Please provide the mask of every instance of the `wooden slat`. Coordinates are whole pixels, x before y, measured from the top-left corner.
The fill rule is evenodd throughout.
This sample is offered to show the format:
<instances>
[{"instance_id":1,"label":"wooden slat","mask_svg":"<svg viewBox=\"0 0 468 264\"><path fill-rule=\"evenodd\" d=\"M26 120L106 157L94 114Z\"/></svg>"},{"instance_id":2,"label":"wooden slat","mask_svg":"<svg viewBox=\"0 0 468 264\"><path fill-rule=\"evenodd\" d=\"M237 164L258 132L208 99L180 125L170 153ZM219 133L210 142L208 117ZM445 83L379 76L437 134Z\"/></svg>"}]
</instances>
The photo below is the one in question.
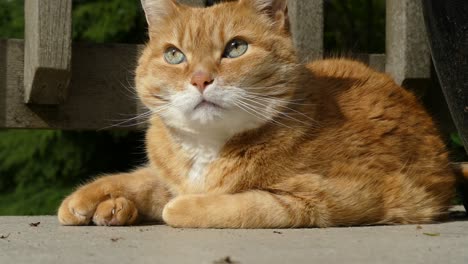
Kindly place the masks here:
<instances>
[{"instance_id":1,"label":"wooden slat","mask_svg":"<svg viewBox=\"0 0 468 264\"><path fill-rule=\"evenodd\" d=\"M294 41L300 58L304 61L309 61L315 59L319 59L323 57L324 41L324 13L323 0L312 0L302 1L296 0L298 1L289 1L288 6L289 14Z\"/></svg>"},{"instance_id":2,"label":"wooden slat","mask_svg":"<svg viewBox=\"0 0 468 264\"><path fill-rule=\"evenodd\" d=\"M387 58L386 71L395 78L398 84L410 83L415 80L428 79L430 78L431 61L430 52L427 41L426 30L424 24L422 5L421 1L409 0L392 0L386 2L387 13L386 24L386 52Z\"/></svg>"},{"instance_id":3,"label":"wooden slat","mask_svg":"<svg viewBox=\"0 0 468 264\"><path fill-rule=\"evenodd\" d=\"M139 102L129 89L133 84L133 74L138 56L142 46L132 45L73 45L74 55L72 61L72 77L69 89L69 95L67 101L62 104L54 106L40 105L26 105L23 101L23 72L24 62L23 41L17 40L0 40L0 127L17 128L76 129L74 130L86 129L93 130L100 129L116 124L125 119L137 116L141 108ZM135 120L135 122L123 124L121 126L133 124L139 120Z\"/></svg>"},{"instance_id":4,"label":"wooden slat","mask_svg":"<svg viewBox=\"0 0 468 264\"><path fill-rule=\"evenodd\" d=\"M71 45L71 19L72 0L26 0L25 5L25 47L24 88L25 88L24 99L25 103L44 104L59 104L65 100L69 83L70 77Z\"/></svg>"}]
</instances>

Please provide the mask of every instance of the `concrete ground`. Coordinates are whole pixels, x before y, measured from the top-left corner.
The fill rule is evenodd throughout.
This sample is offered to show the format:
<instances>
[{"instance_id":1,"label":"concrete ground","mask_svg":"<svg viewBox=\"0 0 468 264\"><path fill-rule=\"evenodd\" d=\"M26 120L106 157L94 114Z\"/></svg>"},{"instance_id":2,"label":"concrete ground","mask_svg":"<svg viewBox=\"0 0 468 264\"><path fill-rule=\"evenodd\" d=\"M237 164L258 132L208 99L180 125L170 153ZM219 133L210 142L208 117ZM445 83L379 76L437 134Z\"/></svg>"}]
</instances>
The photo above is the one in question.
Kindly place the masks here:
<instances>
[{"instance_id":1,"label":"concrete ground","mask_svg":"<svg viewBox=\"0 0 468 264\"><path fill-rule=\"evenodd\" d=\"M450 222L439 224L415 226L387 226L319 229L271 230L209 230L175 229L162 225L126 227L68 227L60 226L55 217L49 216L25 217L0 217L0 263L125 263L166 263L170 264L185 263L215 264L233 263L250 264L297 263L443 263L468 263L468 219L464 218L460 211Z\"/></svg>"}]
</instances>

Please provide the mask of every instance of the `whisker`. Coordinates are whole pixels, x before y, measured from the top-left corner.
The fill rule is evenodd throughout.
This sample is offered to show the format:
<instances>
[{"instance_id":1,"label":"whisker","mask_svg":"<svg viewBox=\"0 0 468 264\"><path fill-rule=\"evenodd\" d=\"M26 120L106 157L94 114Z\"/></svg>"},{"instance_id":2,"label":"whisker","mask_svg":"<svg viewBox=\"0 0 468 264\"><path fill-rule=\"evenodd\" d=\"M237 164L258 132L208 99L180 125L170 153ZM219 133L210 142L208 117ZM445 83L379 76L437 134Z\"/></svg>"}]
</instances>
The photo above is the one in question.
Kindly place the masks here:
<instances>
[{"instance_id":1,"label":"whisker","mask_svg":"<svg viewBox=\"0 0 468 264\"><path fill-rule=\"evenodd\" d=\"M279 107L284 108L288 110L298 114L306 118L310 121L314 123L315 125L319 125L319 122L305 114L295 109L289 107L285 105L278 105ZM250 100L255 102L255 101L251 99L255 99L266 102L273 102L275 101L287 103L287 101L285 101L274 99L270 99L258 97L254 97L250 96ZM245 96L244 99L247 99ZM259 102L256 103L260 104ZM262 105L264 106L263 103ZM278 112L280 112L279 110Z\"/></svg>"},{"instance_id":2,"label":"whisker","mask_svg":"<svg viewBox=\"0 0 468 264\"><path fill-rule=\"evenodd\" d=\"M274 111L275 114L282 115L283 117L283 118L295 121L303 124L307 126L310 126L311 124L304 121L298 119L292 116L291 116L284 112L274 109L271 110ZM264 107L268 107L266 105L262 104L251 99L245 98L243 99L245 100L249 100L249 101L260 105Z\"/></svg>"},{"instance_id":3,"label":"whisker","mask_svg":"<svg viewBox=\"0 0 468 264\"><path fill-rule=\"evenodd\" d=\"M120 80L119 81L120 85L125 89L121 90L119 88L119 91L122 91L123 94L128 97L133 99L137 99L138 100L139 98L134 87L128 83L128 78L127 80L127 85L125 84Z\"/></svg>"},{"instance_id":4,"label":"whisker","mask_svg":"<svg viewBox=\"0 0 468 264\"><path fill-rule=\"evenodd\" d=\"M255 117L256 118L257 118L261 120L267 121L269 120L265 120L265 118L257 116L256 114L251 112L247 109L241 105L236 102L234 102L235 105L242 110Z\"/></svg>"},{"instance_id":5,"label":"whisker","mask_svg":"<svg viewBox=\"0 0 468 264\"><path fill-rule=\"evenodd\" d=\"M271 95L267 93L257 93L244 90L241 92L234 89L233 89L232 93L233 92L243 96L243 97L247 95L248 96L257 98L258 97L268 99L276 100L284 102L290 104L296 105L313 106L317 105L318 104L299 103L299 102L307 100L308 99L293 99L287 100L289 99L278 98L274 95Z\"/></svg>"},{"instance_id":6,"label":"whisker","mask_svg":"<svg viewBox=\"0 0 468 264\"><path fill-rule=\"evenodd\" d=\"M255 117L268 123L272 123L277 125L292 129L295 129L284 124L273 119L269 118L255 110L253 107L250 107L244 103L238 101L234 103L234 104L244 111Z\"/></svg>"},{"instance_id":7,"label":"whisker","mask_svg":"<svg viewBox=\"0 0 468 264\"><path fill-rule=\"evenodd\" d=\"M300 99L290 100L278 98L263 94L258 94L246 92L246 95L251 97L265 99L280 101L286 103L295 105L310 106L314 106L318 104L296 103L299 101L304 101L307 99Z\"/></svg>"},{"instance_id":8,"label":"whisker","mask_svg":"<svg viewBox=\"0 0 468 264\"><path fill-rule=\"evenodd\" d=\"M236 101L240 104L261 116L265 118L266 121L274 123L278 125L283 126L287 128L293 129L293 128L276 120L261 113L256 107L249 104L245 102L240 101Z\"/></svg>"},{"instance_id":9,"label":"whisker","mask_svg":"<svg viewBox=\"0 0 468 264\"><path fill-rule=\"evenodd\" d=\"M131 125L127 125L127 123L129 123L135 120L137 120L141 118L145 118L150 116L153 113L145 113L140 115L139 115L135 117L125 120L116 124L111 125L97 130L99 131L106 130L111 128L122 127L130 127L134 126L133 122Z\"/></svg>"},{"instance_id":10,"label":"whisker","mask_svg":"<svg viewBox=\"0 0 468 264\"><path fill-rule=\"evenodd\" d=\"M159 108L160 109L154 110L150 109L150 110L139 115L125 120L116 124L111 125L100 129L97 131L100 131L112 128L119 127L131 127L140 125L146 123L148 118L157 113L167 110L171 105L170 104ZM143 121L139 121L140 119L144 119ZM133 121L138 121L134 124ZM131 124L127 124L131 122L133 122Z\"/></svg>"}]
</instances>

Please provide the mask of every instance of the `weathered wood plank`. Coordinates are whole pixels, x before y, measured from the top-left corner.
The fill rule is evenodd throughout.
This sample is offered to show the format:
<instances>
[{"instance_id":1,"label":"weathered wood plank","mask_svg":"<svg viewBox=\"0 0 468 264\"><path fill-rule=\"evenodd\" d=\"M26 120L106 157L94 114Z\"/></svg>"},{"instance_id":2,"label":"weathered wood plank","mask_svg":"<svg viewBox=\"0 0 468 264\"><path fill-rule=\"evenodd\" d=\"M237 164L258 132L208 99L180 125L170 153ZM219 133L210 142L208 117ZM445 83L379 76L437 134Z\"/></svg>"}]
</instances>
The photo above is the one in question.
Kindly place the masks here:
<instances>
[{"instance_id":1,"label":"weathered wood plank","mask_svg":"<svg viewBox=\"0 0 468 264\"><path fill-rule=\"evenodd\" d=\"M323 57L324 41L324 0L308 0L306 1L288 1L288 8L294 42L298 51L299 57L304 61L309 61L315 59L319 59Z\"/></svg>"},{"instance_id":2,"label":"weathered wood plank","mask_svg":"<svg viewBox=\"0 0 468 264\"><path fill-rule=\"evenodd\" d=\"M0 127L18 128L72 129L77 130L84 129L93 130L105 128L116 124L123 120L137 116L141 108L135 94L132 94L133 74L137 59L142 46L132 45L73 45L72 78L70 83L68 100L59 105L26 105L23 101L24 92L23 87L23 72L24 62L23 41L17 40L0 40ZM130 125L142 120L133 120L135 121L119 125L119 127Z\"/></svg>"},{"instance_id":3,"label":"weathered wood plank","mask_svg":"<svg viewBox=\"0 0 468 264\"><path fill-rule=\"evenodd\" d=\"M25 47L24 86L25 89L24 98L25 103L44 104L59 104L65 100L70 78L71 44L72 35L71 31L72 25L71 20L72 0L29 0L25 2Z\"/></svg>"},{"instance_id":4,"label":"weathered wood plank","mask_svg":"<svg viewBox=\"0 0 468 264\"><path fill-rule=\"evenodd\" d=\"M398 84L410 83L422 79L429 79L431 74L431 62L430 51L428 46L423 16L422 5L421 1L407 0L386 1L387 22L386 27L386 53L387 57L386 70L396 80Z\"/></svg>"}]
</instances>

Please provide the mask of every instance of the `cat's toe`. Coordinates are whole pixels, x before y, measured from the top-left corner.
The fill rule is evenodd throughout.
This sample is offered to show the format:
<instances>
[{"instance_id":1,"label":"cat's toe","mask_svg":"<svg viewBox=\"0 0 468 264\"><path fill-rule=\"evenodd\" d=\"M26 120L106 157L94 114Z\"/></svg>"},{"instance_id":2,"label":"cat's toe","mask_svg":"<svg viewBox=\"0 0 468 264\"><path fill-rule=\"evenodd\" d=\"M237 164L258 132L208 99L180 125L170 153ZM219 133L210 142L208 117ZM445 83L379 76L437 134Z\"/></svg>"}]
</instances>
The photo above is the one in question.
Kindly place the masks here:
<instances>
[{"instance_id":1,"label":"cat's toe","mask_svg":"<svg viewBox=\"0 0 468 264\"><path fill-rule=\"evenodd\" d=\"M123 197L120 197L115 199L113 198L107 200L99 204L93 217L93 221L96 225L103 226L118 226L131 225L137 222L138 214L138 210L133 202Z\"/></svg>"}]
</instances>

